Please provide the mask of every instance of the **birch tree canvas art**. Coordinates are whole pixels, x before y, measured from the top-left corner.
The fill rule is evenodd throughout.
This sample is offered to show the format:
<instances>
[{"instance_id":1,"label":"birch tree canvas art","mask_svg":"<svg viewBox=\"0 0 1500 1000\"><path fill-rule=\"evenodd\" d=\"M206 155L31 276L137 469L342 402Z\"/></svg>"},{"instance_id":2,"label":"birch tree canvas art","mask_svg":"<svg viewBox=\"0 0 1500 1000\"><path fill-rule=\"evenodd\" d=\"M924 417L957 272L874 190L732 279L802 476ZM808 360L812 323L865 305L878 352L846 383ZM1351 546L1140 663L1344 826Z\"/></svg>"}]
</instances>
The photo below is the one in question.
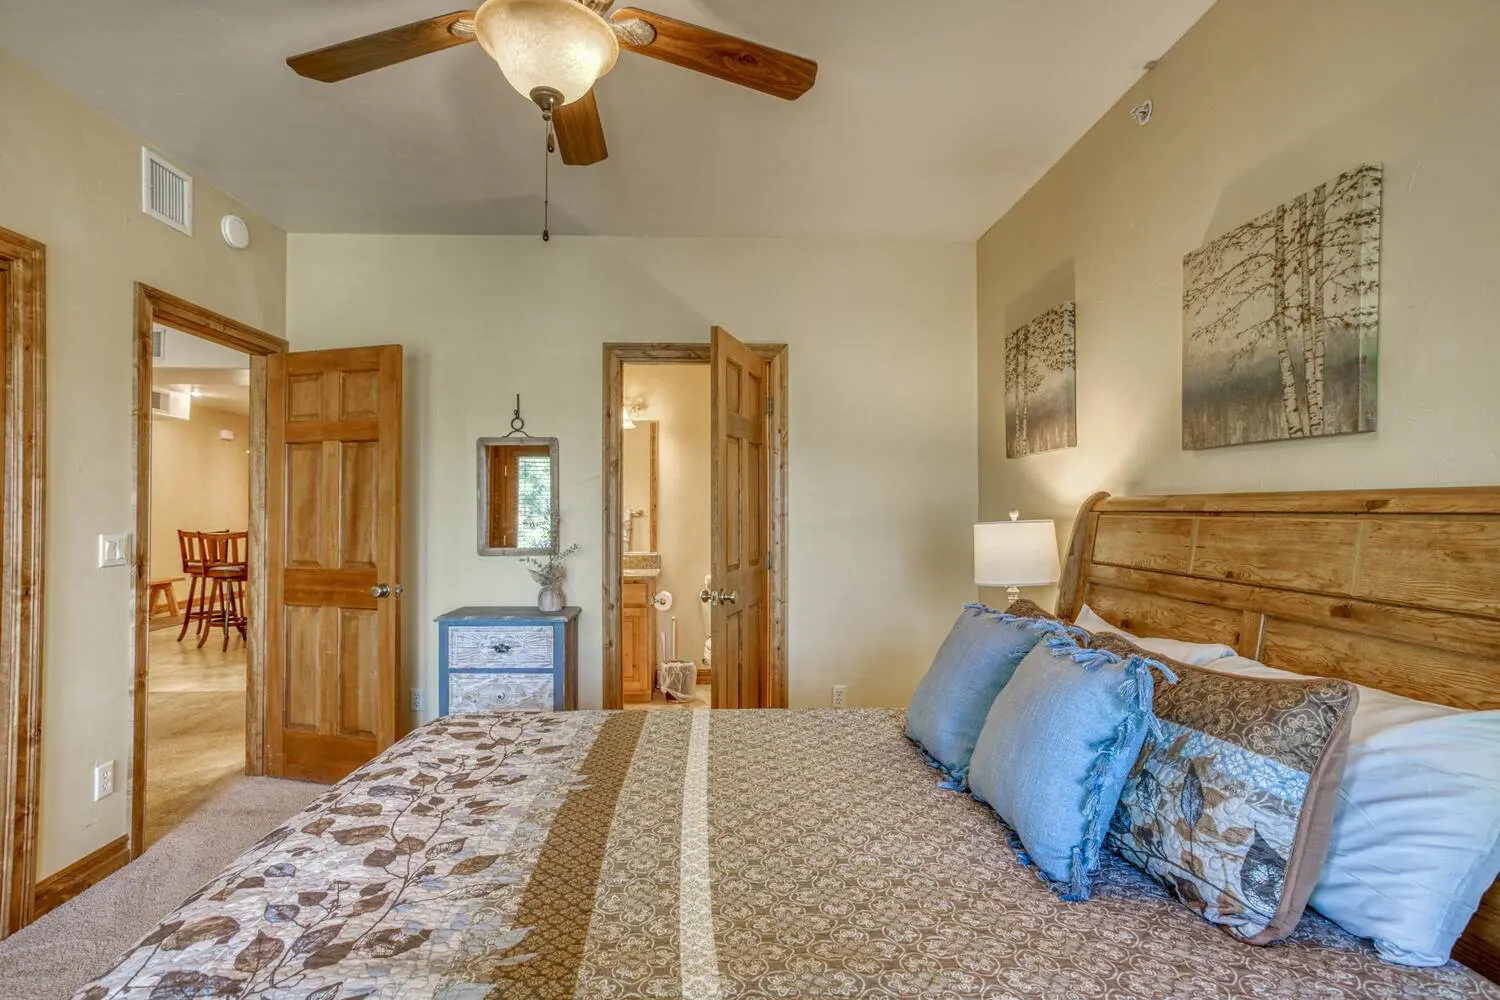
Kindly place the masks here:
<instances>
[{"instance_id":1,"label":"birch tree canvas art","mask_svg":"<svg viewBox=\"0 0 1500 1000\"><path fill-rule=\"evenodd\" d=\"M1367 432L1375 430L1382 172L1379 165L1365 165L1317 187L1220 237L1184 258L1183 448L1200 449L1255 442Z\"/></svg>"},{"instance_id":2,"label":"birch tree canvas art","mask_svg":"<svg viewBox=\"0 0 1500 1000\"><path fill-rule=\"evenodd\" d=\"M1076 411L1075 304L1070 302L1054 308L1008 334L1005 343L1005 409L1007 457L1011 458L1076 446Z\"/></svg>"}]
</instances>

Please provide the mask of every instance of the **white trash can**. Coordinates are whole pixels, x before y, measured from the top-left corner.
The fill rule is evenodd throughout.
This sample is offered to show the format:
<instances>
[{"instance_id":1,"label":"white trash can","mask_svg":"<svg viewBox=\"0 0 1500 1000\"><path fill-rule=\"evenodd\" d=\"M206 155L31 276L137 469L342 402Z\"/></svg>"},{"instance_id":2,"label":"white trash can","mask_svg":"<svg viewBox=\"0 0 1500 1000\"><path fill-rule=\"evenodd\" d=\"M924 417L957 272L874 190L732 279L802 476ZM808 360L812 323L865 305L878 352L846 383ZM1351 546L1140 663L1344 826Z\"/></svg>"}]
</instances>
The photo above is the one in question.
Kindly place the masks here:
<instances>
[{"instance_id":1,"label":"white trash can","mask_svg":"<svg viewBox=\"0 0 1500 1000\"><path fill-rule=\"evenodd\" d=\"M670 697L683 702L691 701L694 697L696 677L696 666L692 661L676 660L670 660L660 663L658 671L658 689Z\"/></svg>"}]
</instances>

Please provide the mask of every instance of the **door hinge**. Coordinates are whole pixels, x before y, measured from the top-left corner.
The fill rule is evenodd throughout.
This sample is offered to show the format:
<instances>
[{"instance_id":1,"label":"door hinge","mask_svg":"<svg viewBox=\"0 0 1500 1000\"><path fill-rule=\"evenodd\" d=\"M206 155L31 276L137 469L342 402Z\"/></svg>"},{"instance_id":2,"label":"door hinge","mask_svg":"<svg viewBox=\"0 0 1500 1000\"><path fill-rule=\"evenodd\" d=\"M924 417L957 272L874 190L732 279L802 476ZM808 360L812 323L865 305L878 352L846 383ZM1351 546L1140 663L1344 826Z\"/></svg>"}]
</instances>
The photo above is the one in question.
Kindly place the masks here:
<instances>
[{"instance_id":1,"label":"door hinge","mask_svg":"<svg viewBox=\"0 0 1500 1000\"><path fill-rule=\"evenodd\" d=\"M774 416L775 412L775 396L768 396L766 400L766 413L768 417Z\"/></svg>"}]
</instances>

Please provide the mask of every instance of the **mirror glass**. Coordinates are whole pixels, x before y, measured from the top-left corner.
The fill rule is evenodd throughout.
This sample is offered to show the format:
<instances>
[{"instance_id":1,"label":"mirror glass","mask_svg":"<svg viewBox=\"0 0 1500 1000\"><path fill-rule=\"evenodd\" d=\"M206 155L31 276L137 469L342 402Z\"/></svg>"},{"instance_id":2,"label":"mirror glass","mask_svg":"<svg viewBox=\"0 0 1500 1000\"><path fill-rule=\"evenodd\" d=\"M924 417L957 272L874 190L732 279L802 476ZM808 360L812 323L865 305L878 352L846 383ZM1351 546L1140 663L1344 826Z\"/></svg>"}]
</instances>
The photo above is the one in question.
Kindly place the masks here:
<instances>
[{"instance_id":1,"label":"mirror glass","mask_svg":"<svg viewBox=\"0 0 1500 1000\"><path fill-rule=\"evenodd\" d=\"M624 552L657 552L658 527L656 523L657 509L659 447L658 424L655 420L637 420L632 427L623 429L622 475L625 510L621 536Z\"/></svg>"},{"instance_id":2,"label":"mirror glass","mask_svg":"<svg viewBox=\"0 0 1500 1000\"><path fill-rule=\"evenodd\" d=\"M558 441L554 438L481 438L478 443L478 550L481 555L543 555L556 552L559 516Z\"/></svg>"}]
</instances>

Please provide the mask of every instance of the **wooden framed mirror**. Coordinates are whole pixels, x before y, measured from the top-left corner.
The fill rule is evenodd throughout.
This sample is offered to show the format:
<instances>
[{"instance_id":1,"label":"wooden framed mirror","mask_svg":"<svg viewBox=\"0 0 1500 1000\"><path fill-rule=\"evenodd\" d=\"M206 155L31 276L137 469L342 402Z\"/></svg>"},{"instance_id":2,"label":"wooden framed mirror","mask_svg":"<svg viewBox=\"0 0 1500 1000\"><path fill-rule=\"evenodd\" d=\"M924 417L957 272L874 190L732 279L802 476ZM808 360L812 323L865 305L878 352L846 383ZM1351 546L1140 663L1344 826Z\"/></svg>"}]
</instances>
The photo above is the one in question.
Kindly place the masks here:
<instances>
[{"instance_id":1,"label":"wooden framed mirror","mask_svg":"<svg viewBox=\"0 0 1500 1000\"><path fill-rule=\"evenodd\" d=\"M558 439L518 437L479 438L478 448L478 553L489 556L523 556L552 554L557 551L559 522Z\"/></svg>"},{"instance_id":2,"label":"wooden framed mirror","mask_svg":"<svg viewBox=\"0 0 1500 1000\"><path fill-rule=\"evenodd\" d=\"M659 423L654 420L637 419L623 431L622 467L625 515L622 521L623 552L659 552L658 498L659 494Z\"/></svg>"}]
</instances>

